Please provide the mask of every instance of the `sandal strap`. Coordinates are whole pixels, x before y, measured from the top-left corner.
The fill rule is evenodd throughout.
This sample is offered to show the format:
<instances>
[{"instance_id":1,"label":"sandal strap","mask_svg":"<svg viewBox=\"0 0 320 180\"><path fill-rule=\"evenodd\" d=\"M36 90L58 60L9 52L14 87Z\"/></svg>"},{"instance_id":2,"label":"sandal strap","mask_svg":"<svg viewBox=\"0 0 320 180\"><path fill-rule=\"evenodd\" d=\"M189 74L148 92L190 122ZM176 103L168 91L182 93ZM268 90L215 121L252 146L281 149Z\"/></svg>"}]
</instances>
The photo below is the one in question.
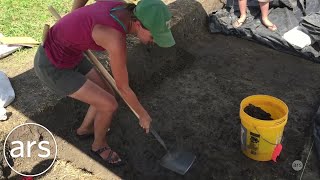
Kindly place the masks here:
<instances>
[{"instance_id":1,"label":"sandal strap","mask_svg":"<svg viewBox=\"0 0 320 180\"><path fill-rule=\"evenodd\" d=\"M109 162L116 162L120 160L121 160L119 156L117 155L114 157L112 156L114 153L113 149L112 151L111 149L107 158L105 160Z\"/></svg>"},{"instance_id":2,"label":"sandal strap","mask_svg":"<svg viewBox=\"0 0 320 180\"><path fill-rule=\"evenodd\" d=\"M273 24L266 27L271 28L272 28L276 25Z\"/></svg>"},{"instance_id":3,"label":"sandal strap","mask_svg":"<svg viewBox=\"0 0 320 180\"><path fill-rule=\"evenodd\" d=\"M113 160L112 156L114 152L111 150L110 151L107 158L105 160L109 162L114 161L114 158Z\"/></svg>"},{"instance_id":4,"label":"sandal strap","mask_svg":"<svg viewBox=\"0 0 320 180\"><path fill-rule=\"evenodd\" d=\"M111 148L107 146L102 148L101 148L96 151L95 152L99 154L100 154L105 151L111 149Z\"/></svg>"},{"instance_id":5,"label":"sandal strap","mask_svg":"<svg viewBox=\"0 0 320 180\"><path fill-rule=\"evenodd\" d=\"M246 20L246 18L244 21L240 22L238 18L237 23L242 25Z\"/></svg>"},{"instance_id":6,"label":"sandal strap","mask_svg":"<svg viewBox=\"0 0 320 180\"><path fill-rule=\"evenodd\" d=\"M237 28L241 27L246 21L247 19L248 18L244 19L241 23L238 18L233 24L234 27Z\"/></svg>"},{"instance_id":7,"label":"sandal strap","mask_svg":"<svg viewBox=\"0 0 320 180\"><path fill-rule=\"evenodd\" d=\"M241 26L242 24L243 23L239 21L239 19L235 21L237 25L237 26Z\"/></svg>"},{"instance_id":8,"label":"sandal strap","mask_svg":"<svg viewBox=\"0 0 320 180\"><path fill-rule=\"evenodd\" d=\"M271 25L266 27L270 30L273 31L277 30L277 26L274 24Z\"/></svg>"},{"instance_id":9,"label":"sandal strap","mask_svg":"<svg viewBox=\"0 0 320 180\"><path fill-rule=\"evenodd\" d=\"M118 155L115 157L112 156L114 153L113 149L112 151L110 147L106 146L106 147L101 148L96 151L94 151L95 153L100 155L101 153L107 150L110 150L107 158L105 159L103 159L109 163L113 163L112 162L121 160L119 156Z\"/></svg>"}]
</instances>

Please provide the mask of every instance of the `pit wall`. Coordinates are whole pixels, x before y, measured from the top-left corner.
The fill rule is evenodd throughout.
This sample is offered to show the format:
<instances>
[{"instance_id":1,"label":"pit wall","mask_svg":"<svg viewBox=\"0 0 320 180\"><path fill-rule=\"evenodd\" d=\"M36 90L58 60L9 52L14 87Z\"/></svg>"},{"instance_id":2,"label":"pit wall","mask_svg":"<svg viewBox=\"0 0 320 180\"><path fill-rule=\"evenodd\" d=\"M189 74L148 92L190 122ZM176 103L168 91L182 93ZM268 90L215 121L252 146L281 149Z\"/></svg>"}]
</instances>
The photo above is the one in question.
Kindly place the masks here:
<instances>
[{"instance_id":1,"label":"pit wall","mask_svg":"<svg viewBox=\"0 0 320 180\"><path fill-rule=\"evenodd\" d=\"M206 21L207 21L207 15L217 9L222 8L223 4L220 0L201 0L197 1L193 0L165 0L165 1L173 15L171 22L171 29L176 42L176 46L169 48L161 48L155 45L149 46L143 45L136 39L132 37L128 37L128 69L131 86L134 88L141 88L147 81L151 79L155 73L161 73L164 71L171 70L178 66L183 65L184 62L178 62L182 55L186 55L185 49L196 37L198 35L202 33L208 33Z\"/></svg>"}]
</instances>

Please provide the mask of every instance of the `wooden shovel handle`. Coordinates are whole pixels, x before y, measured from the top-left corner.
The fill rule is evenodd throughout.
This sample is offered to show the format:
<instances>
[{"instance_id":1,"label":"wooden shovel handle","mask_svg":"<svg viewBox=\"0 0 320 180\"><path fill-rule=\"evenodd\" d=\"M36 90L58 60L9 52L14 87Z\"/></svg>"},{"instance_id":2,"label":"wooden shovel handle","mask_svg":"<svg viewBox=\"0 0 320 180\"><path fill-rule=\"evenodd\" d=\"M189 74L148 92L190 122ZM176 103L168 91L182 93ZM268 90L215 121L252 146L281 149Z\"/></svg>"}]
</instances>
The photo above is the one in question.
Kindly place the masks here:
<instances>
[{"instance_id":1,"label":"wooden shovel handle","mask_svg":"<svg viewBox=\"0 0 320 180\"><path fill-rule=\"evenodd\" d=\"M115 90L126 103L128 106L132 111L139 120L139 116L134 110L125 100L120 92L116 86L115 81L111 75L109 73L104 67L90 50L87 50L85 53L85 54L94 65L95 67L103 78L107 80ZM48 7L50 8L48 8L51 13L57 20L61 19L61 17L55 9L51 6Z\"/></svg>"},{"instance_id":2,"label":"wooden shovel handle","mask_svg":"<svg viewBox=\"0 0 320 180\"><path fill-rule=\"evenodd\" d=\"M109 73L99 61L90 50L87 50L85 53L90 60L98 70L103 77L108 81L115 90L126 103L128 106L138 119L139 119L139 115L136 112L127 102L123 97L121 93L116 86L115 81L111 75Z\"/></svg>"},{"instance_id":3,"label":"wooden shovel handle","mask_svg":"<svg viewBox=\"0 0 320 180\"><path fill-rule=\"evenodd\" d=\"M57 11L51 6L48 7L48 8L50 12L56 19L56 20L60 20L61 18L61 17Z\"/></svg>"},{"instance_id":4,"label":"wooden shovel handle","mask_svg":"<svg viewBox=\"0 0 320 180\"><path fill-rule=\"evenodd\" d=\"M44 27L42 37L42 45L43 45L45 40L47 36L47 34L49 30L50 26L47 24L45 24Z\"/></svg>"}]
</instances>

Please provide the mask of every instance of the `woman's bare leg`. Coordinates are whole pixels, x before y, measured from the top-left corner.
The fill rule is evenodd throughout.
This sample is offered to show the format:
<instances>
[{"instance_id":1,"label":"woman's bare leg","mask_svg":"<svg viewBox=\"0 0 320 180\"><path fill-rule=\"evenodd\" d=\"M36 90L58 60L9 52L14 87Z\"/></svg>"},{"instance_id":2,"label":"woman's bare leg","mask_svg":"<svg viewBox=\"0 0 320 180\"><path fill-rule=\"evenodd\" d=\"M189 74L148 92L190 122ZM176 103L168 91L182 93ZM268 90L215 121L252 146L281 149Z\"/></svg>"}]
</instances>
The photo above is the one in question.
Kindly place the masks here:
<instances>
[{"instance_id":1,"label":"woman's bare leg","mask_svg":"<svg viewBox=\"0 0 320 180\"><path fill-rule=\"evenodd\" d=\"M96 115L96 111L95 107L90 105L90 106L81 125L77 130L77 134L79 135L88 134L92 134L94 129L93 124ZM86 76L86 77L99 86L107 91L114 96L115 96L115 94L112 88L109 84L106 84L97 71L93 68L92 68Z\"/></svg>"},{"instance_id":2,"label":"woman's bare leg","mask_svg":"<svg viewBox=\"0 0 320 180\"><path fill-rule=\"evenodd\" d=\"M80 135L89 134L93 134L94 130L93 124L96 114L96 110L94 106L90 105L87 112L81 125L77 130L77 134Z\"/></svg>"},{"instance_id":3,"label":"woman's bare leg","mask_svg":"<svg viewBox=\"0 0 320 180\"><path fill-rule=\"evenodd\" d=\"M88 79L82 87L77 91L69 96L81 101L89 104L94 107L95 107L96 113L94 120L94 141L92 145L92 150L96 151L101 148L108 146L106 136L107 129L110 127L111 122L113 113L115 112L118 106L117 102L115 97L95 83ZM110 150L106 150L100 154L103 159L107 158L109 154ZM113 153L113 157L117 157L117 153Z\"/></svg>"}]
</instances>

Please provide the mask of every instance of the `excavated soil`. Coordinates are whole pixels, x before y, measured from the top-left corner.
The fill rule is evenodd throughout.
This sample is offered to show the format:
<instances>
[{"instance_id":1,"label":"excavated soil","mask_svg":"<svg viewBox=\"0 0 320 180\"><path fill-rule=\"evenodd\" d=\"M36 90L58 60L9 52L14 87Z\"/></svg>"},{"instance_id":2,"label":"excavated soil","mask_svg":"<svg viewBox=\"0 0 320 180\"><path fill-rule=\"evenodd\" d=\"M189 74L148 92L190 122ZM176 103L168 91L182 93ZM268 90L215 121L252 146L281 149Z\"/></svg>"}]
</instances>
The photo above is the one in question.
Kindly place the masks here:
<instances>
[{"instance_id":1,"label":"excavated soil","mask_svg":"<svg viewBox=\"0 0 320 180\"><path fill-rule=\"evenodd\" d=\"M194 37L193 44L186 44L182 47L176 47L176 51L177 64L168 68L163 68L141 87L135 88L137 95L150 114L153 119L153 125L170 149L182 148L193 152L197 157L194 164L183 177L160 166L158 162L166 152L151 134L145 134L139 126L136 118L120 100L119 110L115 115L108 138L109 145L128 162L125 166L117 168L106 167L123 179L257 179L295 179L300 173L292 169L292 162L300 159L306 140L310 136L312 117L319 106L320 72L320 66L304 59L281 53L245 40L219 35L204 34ZM277 162L259 162L249 159L241 152L239 107L241 100L250 95L265 94L277 97L285 102L289 108L289 118L284 131L283 144L283 150ZM92 139L80 141L75 137L73 129L79 126L89 106L69 98L61 99L58 104L30 117L30 119L45 126L52 132L88 155ZM73 152L69 149L62 149L57 154L67 154L72 159L81 161L81 157L73 157Z\"/></svg>"}]
</instances>

